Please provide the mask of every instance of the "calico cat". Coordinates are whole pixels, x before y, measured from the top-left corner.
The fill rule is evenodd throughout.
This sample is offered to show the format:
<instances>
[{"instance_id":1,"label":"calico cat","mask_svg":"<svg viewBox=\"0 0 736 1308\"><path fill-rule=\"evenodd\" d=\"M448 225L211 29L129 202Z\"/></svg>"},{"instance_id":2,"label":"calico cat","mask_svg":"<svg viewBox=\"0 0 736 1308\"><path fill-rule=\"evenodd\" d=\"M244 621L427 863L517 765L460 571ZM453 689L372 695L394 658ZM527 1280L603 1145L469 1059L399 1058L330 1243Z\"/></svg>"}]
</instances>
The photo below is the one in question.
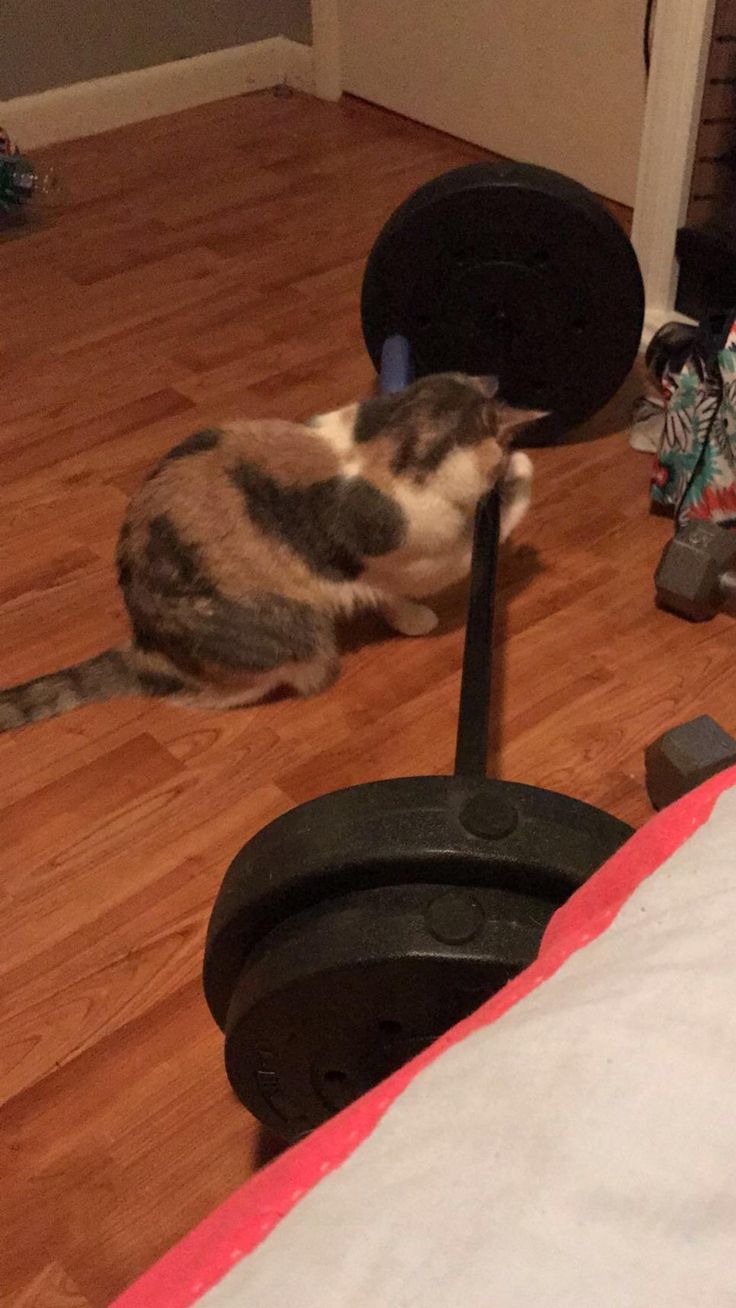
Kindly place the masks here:
<instances>
[{"instance_id":1,"label":"calico cat","mask_svg":"<svg viewBox=\"0 0 736 1308\"><path fill-rule=\"evenodd\" d=\"M418 601L465 577L469 569L474 511L479 498L497 482L502 490L502 537L521 520L529 504L532 473L527 455L508 452L512 437L542 414L510 408L495 396L492 380L447 373L422 379L397 395L380 395L302 424L273 420L251 421L195 432L167 454L133 497L119 537L116 569L133 631L128 644L0 694L0 730L7 730L119 695L146 694L213 709L249 705L284 685L303 696L318 694L332 683L339 671L334 621L361 609L380 609L391 629L409 636L426 635L438 622L433 610Z\"/></svg>"}]
</instances>

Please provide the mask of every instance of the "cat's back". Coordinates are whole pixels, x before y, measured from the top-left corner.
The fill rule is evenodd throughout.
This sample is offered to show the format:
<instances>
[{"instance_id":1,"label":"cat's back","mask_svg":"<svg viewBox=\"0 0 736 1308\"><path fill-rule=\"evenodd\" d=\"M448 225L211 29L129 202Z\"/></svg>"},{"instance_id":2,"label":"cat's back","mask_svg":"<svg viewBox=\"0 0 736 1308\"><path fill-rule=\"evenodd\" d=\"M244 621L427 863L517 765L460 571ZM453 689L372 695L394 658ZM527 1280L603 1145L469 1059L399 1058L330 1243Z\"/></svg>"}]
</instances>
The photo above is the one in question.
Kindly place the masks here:
<instances>
[{"instance_id":1,"label":"cat's back","mask_svg":"<svg viewBox=\"0 0 736 1308\"><path fill-rule=\"evenodd\" d=\"M307 426L286 421L266 419L239 422L220 428L207 428L195 432L173 447L154 468L131 502L143 512L168 500L178 503L184 497L191 501L190 508L202 503L219 490L221 495L240 487L250 471L274 483L275 488L303 487L340 475L340 460L330 444Z\"/></svg>"},{"instance_id":2,"label":"cat's back","mask_svg":"<svg viewBox=\"0 0 736 1308\"><path fill-rule=\"evenodd\" d=\"M278 420L255 420L196 431L171 449L159 462L131 500L121 535L118 553L124 577L134 572L149 587L160 571L175 572L178 582L189 572L207 576L226 592L240 593L246 577L250 586L282 591L297 598L312 598L314 579L322 571L312 556L325 547L313 541L316 512L343 482L340 459L327 440L307 426Z\"/></svg>"},{"instance_id":3,"label":"cat's back","mask_svg":"<svg viewBox=\"0 0 736 1308\"><path fill-rule=\"evenodd\" d=\"M241 529L252 508L254 499L262 498L275 504L280 498L340 476L340 461L328 443L304 425L276 420L238 422L227 427L203 429L192 434L172 448L154 468L130 501L127 519L131 527L165 513L195 533L216 536Z\"/></svg>"},{"instance_id":4,"label":"cat's back","mask_svg":"<svg viewBox=\"0 0 736 1308\"><path fill-rule=\"evenodd\" d=\"M342 470L341 461L332 443L317 430L307 425L276 419L265 419L234 423L223 429L221 449L223 462L231 475L237 476L243 465L256 468L263 475L284 486L307 486L339 476Z\"/></svg>"}]
</instances>

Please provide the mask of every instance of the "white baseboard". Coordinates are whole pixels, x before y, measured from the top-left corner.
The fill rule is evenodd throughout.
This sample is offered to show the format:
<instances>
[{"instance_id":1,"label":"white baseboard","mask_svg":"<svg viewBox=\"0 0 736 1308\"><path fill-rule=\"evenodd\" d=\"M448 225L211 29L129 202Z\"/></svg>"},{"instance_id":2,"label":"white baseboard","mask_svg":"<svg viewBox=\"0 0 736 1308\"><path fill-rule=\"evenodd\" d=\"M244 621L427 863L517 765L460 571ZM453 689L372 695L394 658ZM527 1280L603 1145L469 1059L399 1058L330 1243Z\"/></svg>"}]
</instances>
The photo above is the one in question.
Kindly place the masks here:
<instances>
[{"instance_id":1,"label":"white baseboard","mask_svg":"<svg viewBox=\"0 0 736 1308\"><path fill-rule=\"evenodd\" d=\"M0 102L0 123L24 150L94 134L216 100L272 87L284 83L305 91L314 90L312 49L282 36L146 68L74 84Z\"/></svg>"},{"instance_id":2,"label":"white baseboard","mask_svg":"<svg viewBox=\"0 0 736 1308\"><path fill-rule=\"evenodd\" d=\"M285 37L280 37L285 56L285 67L282 81L291 88L315 95L321 98L333 98L324 94L316 84L313 47L302 44ZM279 85L278 81L272 85Z\"/></svg>"},{"instance_id":3,"label":"white baseboard","mask_svg":"<svg viewBox=\"0 0 736 1308\"><path fill-rule=\"evenodd\" d=\"M687 208L716 0L657 0L651 74L648 87L631 239L640 262L648 305L664 306L665 320L678 316L667 307L674 305L677 274L675 251L677 230L683 225Z\"/></svg>"},{"instance_id":4,"label":"white baseboard","mask_svg":"<svg viewBox=\"0 0 736 1308\"><path fill-rule=\"evenodd\" d=\"M342 79L339 0L311 0L312 38L314 57L314 78L316 94L321 98L332 101L338 101L342 93Z\"/></svg>"}]
</instances>

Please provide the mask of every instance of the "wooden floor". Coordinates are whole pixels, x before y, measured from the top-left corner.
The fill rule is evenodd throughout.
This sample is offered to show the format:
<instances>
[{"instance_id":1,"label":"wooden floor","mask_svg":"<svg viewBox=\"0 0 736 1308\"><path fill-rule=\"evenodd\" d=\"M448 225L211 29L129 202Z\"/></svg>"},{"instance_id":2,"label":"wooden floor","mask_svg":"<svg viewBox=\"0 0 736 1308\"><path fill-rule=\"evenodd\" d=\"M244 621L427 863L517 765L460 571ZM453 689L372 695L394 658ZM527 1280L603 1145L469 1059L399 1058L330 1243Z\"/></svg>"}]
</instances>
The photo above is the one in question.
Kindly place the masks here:
<instances>
[{"instance_id":1,"label":"wooden floor","mask_svg":"<svg viewBox=\"0 0 736 1308\"><path fill-rule=\"evenodd\" d=\"M254 1170L265 1149L257 1129L227 1090L220 1038L205 1008L200 983L203 933L219 881L232 855L261 825L299 801L351 782L451 767L462 637L462 595L448 599L440 635L410 643L366 627L367 644L348 655L340 684L322 698L221 715L199 715L133 701L98 707L0 739L1 935L0 978L0 1284L3 1304L99 1308ZM127 495L158 455L191 429L234 414L300 417L364 394L373 378L361 341L357 310L362 264L379 225L416 184L449 167L481 157L478 151L353 101L339 107L263 93L49 150L66 184L62 205L47 230L5 241L0 250L0 487L0 677L8 684L89 655L120 639L125 623L113 579L113 548ZM500 775L565 790L638 824L647 818L641 755L646 741L682 717L706 710L734 727L733 629L726 617L696 628L654 610L651 573L671 527L647 512L648 459L627 447L625 399L602 415L587 441L538 452L536 506L503 563L496 752Z\"/></svg>"}]
</instances>

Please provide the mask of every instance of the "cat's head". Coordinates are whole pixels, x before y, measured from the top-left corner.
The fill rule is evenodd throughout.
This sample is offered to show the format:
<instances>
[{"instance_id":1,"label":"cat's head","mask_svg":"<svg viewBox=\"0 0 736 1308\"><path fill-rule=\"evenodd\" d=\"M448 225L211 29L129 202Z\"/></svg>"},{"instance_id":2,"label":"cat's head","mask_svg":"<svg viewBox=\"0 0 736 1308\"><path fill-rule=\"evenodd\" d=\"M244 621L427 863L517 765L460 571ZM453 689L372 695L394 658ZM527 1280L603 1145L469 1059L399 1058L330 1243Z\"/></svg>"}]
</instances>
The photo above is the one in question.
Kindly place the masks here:
<instances>
[{"instance_id":1,"label":"cat's head","mask_svg":"<svg viewBox=\"0 0 736 1308\"><path fill-rule=\"evenodd\" d=\"M422 378L397 394L375 396L356 407L353 434L356 444L374 444L386 451L393 475L421 484L433 479L477 482L479 492L493 485L504 463L507 448L522 430L546 416L542 411L515 409L499 398L496 378L475 377L459 373L443 373Z\"/></svg>"}]
</instances>

